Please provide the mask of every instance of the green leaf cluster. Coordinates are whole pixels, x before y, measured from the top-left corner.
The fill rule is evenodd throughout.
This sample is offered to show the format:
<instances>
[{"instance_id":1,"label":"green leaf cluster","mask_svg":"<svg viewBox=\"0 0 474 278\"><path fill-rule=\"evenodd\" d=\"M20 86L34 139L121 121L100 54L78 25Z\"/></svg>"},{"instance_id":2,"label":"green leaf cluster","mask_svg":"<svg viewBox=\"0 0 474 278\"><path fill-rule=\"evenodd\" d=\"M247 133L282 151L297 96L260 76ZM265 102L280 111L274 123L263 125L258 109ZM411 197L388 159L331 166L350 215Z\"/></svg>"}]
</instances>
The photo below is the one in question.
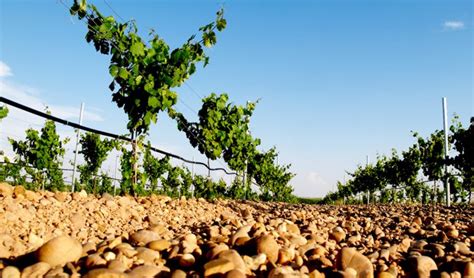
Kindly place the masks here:
<instances>
[{"instance_id":1,"label":"green leaf cluster","mask_svg":"<svg viewBox=\"0 0 474 278\"><path fill-rule=\"evenodd\" d=\"M79 166L78 168L80 172L80 181L82 185L88 188L92 188L88 191L95 193L98 193L97 189L99 181L97 180L99 171L103 163L106 159L110 151L115 148L119 146L116 140L102 139L101 140L100 135L94 133L88 132L81 136L79 143L81 147L79 153L83 155L85 164Z\"/></svg>"},{"instance_id":2,"label":"green leaf cluster","mask_svg":"<svg viewBox=\"0 0 474 278\"><path fill-rule=\"evenodd\" d=\"M62 161L65 152L64 145L69 139L61 140L56 131L56 127L53 121L47 120L44 125L41 131L30 129L26 130L26 140L19 140L9 139L13 149L16 154L15 161L23 169L32 177L32 183L26 186L33 189L37 189L41 186L49 190L65 190L65 185L63 179L63 173L61 169ZM17 174L21 174L19 168Z\"/></svg>"},{"instance_id":3,"label":"green leaf cluster","mask_svg":"<svg viewBox=\"0 0 474 278\"><path fill-rule=\"evenodd\" d=\"M223 11L218 11L215 21L199 29L202 33L202 40L196 41L194 34L181 46L172 50L165 41L152 31L148 43L139 36L135 22L118 23L112 16L103 16L94 5L87 5L85 0L75 1L70 11L72 15L77 15L79 19L87 18L88 31L86 35L86 41L93 44L98 52L110 56L109 72L113 79L109 87L112 92L112 100L127 113L129 121L127 127L131 133L143 134L148 131L151 123L156 123L159 112L170 110L177 103L178 95L173 89L182 85L196 70L196 65L201 62L206 66L210 58L204 53L204 47L210 47L216 43L216 36L215 31L222 31L226 26L226 21L223 17Z\"/></svg>"}]
</instances>

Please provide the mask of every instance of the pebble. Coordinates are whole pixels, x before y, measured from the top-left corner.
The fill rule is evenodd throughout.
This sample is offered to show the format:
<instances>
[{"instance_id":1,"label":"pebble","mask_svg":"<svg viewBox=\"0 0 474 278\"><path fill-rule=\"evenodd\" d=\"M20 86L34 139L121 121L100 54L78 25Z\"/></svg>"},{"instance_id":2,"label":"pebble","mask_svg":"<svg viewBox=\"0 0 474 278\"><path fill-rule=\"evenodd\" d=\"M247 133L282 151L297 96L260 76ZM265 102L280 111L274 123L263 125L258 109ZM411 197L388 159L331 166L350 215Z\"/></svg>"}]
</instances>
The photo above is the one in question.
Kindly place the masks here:
<instances>
[{"instance_id":1,"label":"pebble","mask_svg":"<svg viewBox=\"0 0 474 278\"><path fill-rule=\"evenodd\" d=\"M13 266L8 266L2 270L0 270L0 277L3 278L20 278L21 273L20 273L19 269Z\"/></svg>"},{"instance_id":2,"label":"pebble","mask_svg":"<svg viewBox=\"0 0 474 278\"><path fill-rule=\"evenodd\" d=\"M278 259L279 250L279 246L278 244L272 235L264 235L257 240L257 253L262 253L266 254L267 257L270 262L275 263Z\"/></svg>"},{"instance_id":3,"label":"pebble","mask_svg":"<svg viewBox=\"0 0 474 278\"><path fill-rule=\"evenodd\" d=\"M132 244L135 244L140 246L144 246L149 243L160 239L160 236L155 232L148 230L140 230L140 231L133 233L130 238Z\"/></svg>"},{"instance_id":4,"label":"pebble","mask_svg":"<svg viewBox=\"0 0 474 278\"><path fill-rule=\"evenodd\" d=\"M12 196L13 192L13 186L8 183L4 182L0 182L0 196L5 196L3 197Z\"/></svg>"},{"instance_id":5,"label":"pebble","mask_svg":"<svg viewBox=\"0 0 474 278\"><path fill-rule=\"evenodd\" d=\"M433 260L433 259L427 256L417 256L419 257L410 258L411 272L416 274L419 278L427 277L431 277L431 271L436 270L438 269L436 264Z\"/></svg>"},{"instance_id":6,"label":"pebble","mask_svg":"<svg viewBox=\"0 0 474 278\"><path fill-rule=\"evenodd\" d=\"M51 268L51 267L48 263L44 262L39 262L37 263L36 263L23 269L21 276L22 278L31 277L43 277Z\"/></svg>"},{"instance_id":7,"label":"pebble","mask_svg":"<svg viewBox=\"0 0 474 278\"><path fill-rule=\"evenodd\" d=\"M127 274L131 277L154 277L159 274L163 271L168 272L166 271L165 271L163 267L160 267L152 265L141 265L143 266L138 266L136 267L131 271Z\"/></svg>"},{"instance_id":8,"label":"pebble","mask_svg":"<svg viewBox=\"0 0 474 278\"><path fill-rule=\"evenodd\" d=\"M344 271L348 268L352 268L357 272L359 276L369 277L373 277L374 269L373 271L373 266L370 260L359 252L354 248L344 247L339 253L337 259L337 264L339 269Z\"/></svg>"},{"instance_id":9,"label":"pebble","mask_svg":"<svg viewBox=\"0 0 474 278\"><path fill-rule=\"evenodd\" d=\"M441 269L432 273L442 277L458 277L473 275L471 244L474 240L471 228L472 208L425 207L401 205L379 206L313 206L246 201L218 200L211 202L189 198L178 200L160 196L142 197L115 197L105 194L100 197L79 193L25 192L12 186L10 196L0 195L0 258L11 257L6 260L0 259L0 270L2 274L13 272L12 276L29 277L37 273L46 277L145 277L235 277L371 277L426 276L426 270ZM40 250L43 254L51 242L42 242L63 236L83 244L72 259L69 251L60 256L60 262L45 263L39 256ZM36 257L16 265L16 258L35 250ZM69 244L59 244L59 248L50 248L48 257L56 257ZM247 219L240 215L245 210Z\"/></svg>"},{"instance_id":10,"label":"pebble","mask_svg":"<svg viewBox=\"0 0 474 278\"><path fill-rule=\"evenodd\" d=\"M40 262L45 262L54 267L58 265L62 266L69 262L75 262L81 257L82 253L82 247L80 243L74 238L69 236L64 235L52 239L39 248L37 252L37 257Z\"/></svg>"},{"instance_id":11,"label":"pebble","mask_svg":"<svg viewBox=\"0 0 474 278\"><path fill-rule=\"evenodd\" d=\"M115 270L102 268L98 268L100 269L94 269L88 272L84 277L87 278L126 278L130 276L126 274Z\"/></svg>"},{"instance_id":12,"label":"pebble","mask_svg":"<svg viewBox=\"0 0 474 278\"><path fill-rule=\"evenodd\" d=\"M234 264L230 261L226 259L222 258L218 258L209 262L204 265L204 276L207 277L216 274L224 274L234 269Z\"/></svg>"},{"instance_id":13,"label":"pebble","mask_svg":"<svg viewBox=\"0 0 474 278\"><path fill-rule=\"evenodd\" d=\"M330 232L329 237L333 239L338 243L342 241L346 238L346 234L342 228L340 227L336 227Z\"/></svg>"}]
</instances>

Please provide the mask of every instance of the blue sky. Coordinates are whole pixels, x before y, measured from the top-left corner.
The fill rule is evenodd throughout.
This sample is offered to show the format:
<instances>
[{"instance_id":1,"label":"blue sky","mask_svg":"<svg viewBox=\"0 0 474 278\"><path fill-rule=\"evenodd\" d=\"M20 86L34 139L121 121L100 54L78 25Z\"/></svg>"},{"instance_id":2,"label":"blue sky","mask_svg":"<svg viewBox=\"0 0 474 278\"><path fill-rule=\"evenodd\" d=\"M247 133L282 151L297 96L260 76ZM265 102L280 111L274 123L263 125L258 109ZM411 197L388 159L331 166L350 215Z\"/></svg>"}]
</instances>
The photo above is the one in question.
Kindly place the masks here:
<instances>
[{"instance_id":1,"label":"blue sky","mask_svg":"<svg viewBox=\"0 0 474 278\"><path fill-rule=\"evenodd\" d=\"M135 19L143 36L152 28L173 47L179 46L201 26L213 20L217 10L224 5L228 28L218 35L218 44L207 52L211 58L209 65L192 76L188 83L199 95L226 92L235 103L242 104L249 100L261 99L251 123L253 135L262 139L263 150L275 145L280 153L279 162L292 164L292 169L297 175L292 182L299 196L323 196L339 180L343 180L345 171L351 171L369 155L373 159L377 153L389 155L391 148L404 149L413 143L410 131L415 130L424 135L442 127L441 97L448 97L448 114L457 113L466 126L473 113L473 1L445 0L335 1L128 1L106 0L125 19ZM0 4L0 74L1 94L34 105L47 104L60 115L77 121L77 111L81 101L85 101L87 113L84 124L116 133L125 133L126 117L113 103L107 87L111 79L108 74L108 57L96 53L93 47L85 42L86 25L71 17L60 1L24 1L2 0ZM190 147L185 136L177 131L174 123L163 116L151 130L150 138L155 145L204 162L204 157ZM2 134L21 132L18 117L24 121L36 121L23 114L14 115L2 123ZM178 89L183 102L196 112L200 106L200 100L186 85ZM90 0L105 14L114 15L104 0ZM195 113L179 102L177 108L191 118L195 118ZM73 0L62 0L69 6ZM63 129L70 136L72 131Z\"/></svg>"}]
</instances>

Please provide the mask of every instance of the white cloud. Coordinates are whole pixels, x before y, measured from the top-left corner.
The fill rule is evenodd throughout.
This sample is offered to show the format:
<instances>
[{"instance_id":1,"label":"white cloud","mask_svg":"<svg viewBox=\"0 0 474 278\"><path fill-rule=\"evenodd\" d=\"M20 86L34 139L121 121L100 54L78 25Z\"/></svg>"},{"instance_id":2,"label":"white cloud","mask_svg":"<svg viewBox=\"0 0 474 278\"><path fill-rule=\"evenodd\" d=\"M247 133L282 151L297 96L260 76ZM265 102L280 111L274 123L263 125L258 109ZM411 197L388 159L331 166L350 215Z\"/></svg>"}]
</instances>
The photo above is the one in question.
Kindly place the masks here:
<instances>
[{"instance_id":1,"label":"white cloud","mask_svg":"<svg viewBox=\"0 0 474 278\"><path fill-rule=\"evenodd\" d=\"M8 138L24 140L25 136L25 131L29 128L33 128L37 130L41 129L44 124L45 119L13 107L9 107L9 112L7 117L3 119L0 125L0 150L4 151L6 156L12 158L13 154ZM37 89L22 85L15 84L2 79L0 79L0 95L4 97L32 108L43 111L47 104L41 97L41 92ZM54 116L77 122L80 108L76 107L61 105L49 105L48 108ZM72 159L75 140L75 133L73 128L57 124L58 134L63 138L67 137L71 139L66 146L65 166L70 168L68 161ZM91 121L102 121L103 119L100 115L94 112L85 111L84 116L84 120Z\"/></svg>"},{"instance_id":2,"label":"white cloud","mask_svg":"<svg viewBox=\"0 0 474 278\"><path fill-rule=\"evenodd\" d=\"M35 109L43 111L48 106L48 110L51 110L52 115L69 120L77 121L80 108L78 107L62 105L49 105L40 97L40 91L31 87L13 84L0 79L0 95L4 97ZM96 122L103 121L103 119L99 114L85 110L83 120ZM43 120L35 116L29 116L33 119L39 119L41 123ZM26 113L21 113L25 116Z\"/></svg>"},{"instance_id":3,"label":"white cloud","mask_svg":"<svg viewBox=\"0 0 474 278\"><path fill-rule=\"evenodd\" d=\"M318 172L312 171L307 174L307 181L312 185L324 187L327 187L329 184Z\"/></svg>"},{"instance_id":4,"label":"white cloud","mask_svg":"<svg viewBox=\"0 0 474 278\"><path fill-rule=\"evenodd\" d=\"M10 67L2 61L0 61L0 77L2 77L11 76L12 74Z\"/></svg>"},{"instance_id":5,"label":"white cloud","mask_svg":"<svg viewBox=\"0 0 474 278\"><path fill-rule=\"evenodd\" d=\"M443 24L444 29L447 30L459 30L464 29L465 25L464 26L464 22L460 21L445 21Z\"/></svg>"}]
</instances>

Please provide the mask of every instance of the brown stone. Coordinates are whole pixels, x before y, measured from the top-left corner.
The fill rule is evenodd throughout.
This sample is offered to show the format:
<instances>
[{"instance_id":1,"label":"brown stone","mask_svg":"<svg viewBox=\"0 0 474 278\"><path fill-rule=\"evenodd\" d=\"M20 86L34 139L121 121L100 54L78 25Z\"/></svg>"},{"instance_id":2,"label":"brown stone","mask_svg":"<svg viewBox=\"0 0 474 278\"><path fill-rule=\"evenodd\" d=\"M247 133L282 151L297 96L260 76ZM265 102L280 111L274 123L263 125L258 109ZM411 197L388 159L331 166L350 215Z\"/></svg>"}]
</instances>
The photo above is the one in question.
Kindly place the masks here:
<instances>
[{"instance_id":1,"label":"brown stone","mask_svg":"<svg viewBox=\"0 0 474 278\"><path fill-rule=\"evenodd\" d=\"M246 273L247 269L245 262L236 250L230 249L231 250L226 250L219 253L218 258L221 258L226 259L232 262L234 266L235 269L239 270L244 273Z\"/></svg>"},{"instance_id":2,"label":"brown stone","mask_svg":"<svg viewBox=\"0 0 474 278\"><path fill-rule=\"evenodd\" d=\"M222 258L218 258L207 263L204 266L205 271L204 272L204 276L207 277L216 274L224 274L234 269L234 264L230 261L226 259Z\"/></svg>"},{"instance_id":3,"label":"brown stone","mask_svg":"<svg viewBox=\"0 0 474 278\"><path fill-rule=\"evenodd\" d=\"M183 254L179 259L179 265L184 268L187 268L193 266L196 260L194 256L191 254Z\"/></svg>"},{"instance_id":4,"label":"brown stone","mask_svg":"<svg viewBox=\"0 0 474 278\"><path fill-rule=\"evenodd\" d=\"M345 239L346 235L345 231L340 227L335 227L329 234L329 238L334 240L339 243Z\"/></svg>"},{"instance_id":5,"label":"brown stone","mask_svg":"<svg viewBox=\"0 0 474 278\"><path fill-rule=\"evenodd\" d=\"M2 270L0 270L0 277L3 278L20 278L21 273L20 273L19 269L13 266L8 266Z\"/></svg>"},{"instance_id":6,"label":"brown stone","mask_svg":"<svg viewBox=\"0 0 474 278\"><path fill-rule=\"evenodd\" d=\"M95 269L88 272L84 277L87 278L125 278L129 277L128 275L119 271L113 270L114 269L98 268L100 269Z\"/></svg>"},{"instance_id":7,"label":"brown stone","mask_svg":"<svg viewBox=\"0 0 474 278\"><path fill-rule=\"evenodd\" d=\"M186 272L185 272L182 270L178 269L172 272L174 273L171 274L171 278L186 278L187 276Z\"/></svg>"},{"instance_id":8,"label":"brown stone","mask_svg":"<svg viewBox=\"0 0 474 278\"><path fill-rule=\"evenodd\" d=\"M414 257L410 258L410 271L415 274L420 278L426 277L430 277L431 275L431 271L436 270L438 269L436 264L433 260L433 259L427 256L416 256L418 257Z\"/></svg>"},{"instance_id":9,"label":"brown stone","mask_svg":"<svg viewBox=\"0 0 474 278\"><path fill-rule=\"evenodd\" d=\"M186 278L187 276L186 272L185 272L182 270L178 269L172 272L174 273L171 274L171 278Z\"/></svg>"},{"instance_id":10,"label":"brown stone","mask_svg":"<svg viewBox=\"0 0 474 278\"><path fill-rule=\"evenodd\" d=\"M13 192L13 186L8 183L4 182L0 182L0 196L12 196Z\"/></svg>"},{"instance_id":11,"label":"brown stone","mask_svg":"<svg viewBox=\"0 0 474 278\"><path fill-rule=\"evenodd\" d=\"M244 278L247 276L244 273L239 270L235 269L233 270L232 270L226 273L225 277L228 278Z\"/></svg>"},{"instance_id":12,"label":"brown stone","mask_svg":"<svg viewBox=\"0 0 474 278\"><path fill-rule=\"evenodd\" d=\"M132 243L138 246L144 246L149 243L160 239L160 236L155 232L148 230L141 230L137 232L136 232L131 235L130 239Z\"/></svg>"},{"instance_id":13,"label":"brown stone","mask_svg":"<svg viewBox=\"0 0 474 278\"><path fill-rule=\"evenodd\" d=\"M154 264L159 258L160 260L160 253L157 251L144 247L140 247L136 249L137 252L136 257L139 259L143 260L145 263L146 264Z\"/></svg>"},{"instance_id":14,"label":"brown stone","mask_svg":"<svg viewBox=\"0 0 474 278\"><path fill-rule=\"evenodd\" d=\"M80 243L75 239L69 236L64 235L52 239L38 249L37 254L38 260L41 262L45 262L52 266L62 265L62 266L69 262L75 262L81 257L82 253L82 247Z\"/></svg>"},{"instance_id":15,"label":"brown stone","mask_svg":"<svg viewBox=\"0 0 474 278\"><path fill-rule=\"evenodd\" d=\"M138 266L136 267L131 271L127 274L131 277L154 277L164 270L164 268L162 267L151 265L141 265L143 266Z\"/></svg>"},{"instance_id":16,"label":"brown stone","mask_svg":"<svg viewBox=\"0 0 474 278\"><path fill-rule=\"evenodd\" d=\"M48 263L44 262L39 262L35 264L34 264L23 269L21 276L22 278L33 277L43 277L51 268L51 267Z\"/></svg>"},{"instance_id":17,"label":"brown stone","mask_svg":"<svg viewBox=\"0 0 474 278\"><path fill-rule=\"evenodd\" d=\"M16 198L22 197L26 197L26 190L23 186L19 185L17 186L15 186L13 190L13 194L15 197Z\"/></svg>"},{"instance_id":18,"label":"brown stone","mask_svg":"<svg viewBox=\"0 0 474 278\"><path fill-rule=\"evenodd\" d=\"M291 248L281 248L279 251L278 263L283 265L291 262L294 258L296 254L295 255L295 250Z\"/></svg>"},{"instance_id":19,"label":"brown stone","mask_svg":"<svg viewBox=\"0 0 474 278\"><path fill-rule=\"evenodd\" d=\"M379 273L377 277L380 278L396 278L396 276L395 276L389 272L383 272Z\"/></svg>"},{"instance_id":20,"label":"brown stone","mask_svg":"<svg viewBox=\"0 0 474 278\"><path fill-rule=\"evenodd\" d=\"M54 197L54 198L60 202L64 202L66 201L68 197L68 193L64 192L57 191L59 192L55 192Z\"/></svg>"},{"instance_id":21,"label":"brown stone","mask_svg":"<svg viewBox=\"0 0 474 278\"><path fill-rule=\"evenodd\" d=\"M337 265L338 269L345 271L347 268L351 268L357 271L358 277L373 277L374 269L373 271L373 266L369 259L360 253L354 248L344 247L339 253L337 257Z\"/></svg>"},{"instance_id":22,"label":"brown stone","mask_svg":"<svg viewBox=\"0 0 474 278\"><path fill-rule=\"evenodd\" d=\"M107 261L98 254L91 254L86 258L85 263L86 267L90 269L91 268L103 267L104 266L107 264Z\"/></svg>"},{"instance_id":23,"label":"brown stone","mask_svg":"<svg viewBox=\"0 0 474 278\"><path fill-rule=\"evenodd\" d=\"M160 251L160 252L168 249L171 245L171 244L168 240L162 239L158 239L160 240L155 240L148 243L148 248L152 249L153 250Z\"/></svg>"},{"instance_id":24,"label":"brown stone","mask_svg":"<svg viewBox=\"0 0 474 278\"><path fill-rule=\"evenodd\" d=\"M262 253L266 254L267 257L270 262L275 263L278 259L279 250L279 246L273 236L269 235L265 235L257 239L257 253Z\"/></svg>"},{"instance_id":25,"label":"brown stone","mask_svg":"<svg viewBox=\"0 0 474 278\"><path fill-rule=\"evenodd\" d=\"M463 275L465 277L474 277L474 263L472 262L467 262L464 268Z\"/></svg>"}]
</instances>

